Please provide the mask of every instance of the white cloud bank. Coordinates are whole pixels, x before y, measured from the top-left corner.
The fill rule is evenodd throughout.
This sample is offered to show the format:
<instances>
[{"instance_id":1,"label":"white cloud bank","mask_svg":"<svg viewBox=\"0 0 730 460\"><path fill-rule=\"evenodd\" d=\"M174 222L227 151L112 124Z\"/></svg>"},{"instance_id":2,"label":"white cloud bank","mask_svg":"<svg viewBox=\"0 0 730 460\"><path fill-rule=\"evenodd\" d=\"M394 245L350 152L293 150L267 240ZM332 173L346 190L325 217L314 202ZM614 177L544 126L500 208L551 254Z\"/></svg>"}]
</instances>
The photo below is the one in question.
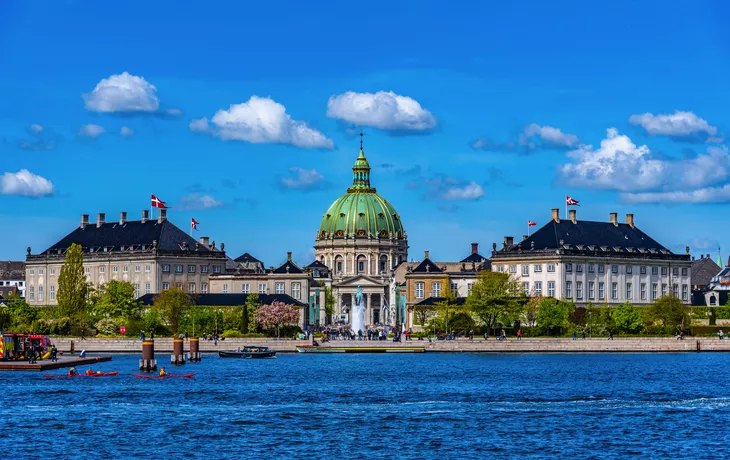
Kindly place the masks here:
<instances>
[{"instance_id":1,"label":"white cloud bank","mask_svg":"<svg viewBox=\"0 0 730 460\"><path fill-rule=\"evenodd\" d=\"M134 130L131 128L126 126L122 126L120 130L120 135L123 137L132 137L134 134Z\"/></svg>"},{"instance_id":2,"label":"white cloud bank","mask_svg":"<svg viewBox=\"0 0 730 460\"><path fill-rule=\"evenodd\" d=\"M82 127L78 133L78 136L83 137L87 137L95 139L99 136L105 132L105 130L102 126L94 124L87 124Z\"/></svg>"},{"instance_id":3,"label":"white cloud bank","mask_svg":"<svg viewBox=\"0 0 730 460\"><path fill-rule=\"evenodd\" d=\"M246 103L232 104L228 110L218 110L210 120L204 118L193 120L189 125L190 130L200 132L207 132L223 140L238 140L253 143L272 143L287 144L303 148L334 148L334 142L319 131L310 127L304 122L292 119L290 115L286 113L286 108L272 99L252 96Z\"/></svg>"},{"instance_id":4,"label":"white cloud bank","mask_svg":"<svg viewBox=\"0 0 730 460\"><path fill-rule=\"evenodd\" d=\"M288 169L292 173L293 177L285 177L280 179L280 184L285 188L306 191L319 190L327 188L329 184L323 175L315 169L306 169L299 167L292 167Z\"/></svg>"},{"instance_id":5,"label":"white cloud bank","mask_svg":"<svg viewBox=\"0 0 730 460\"><path fill-rule=\"evenodd\" d=\"M160 106L160 102L156 94L157 88L148 82L144 78L132 75L127 72L117 75L113 75L100 81L91 93L82 96L85 101L85 108L90 111L105 113L126 112L130 113L139 112L157 112Z\"/></svg>"},{"instance_id":6,"label":"white cloud bank","mask_svg":"<svg viewBox=\"0 0 730 460\"><path fill-rule=\"evenodd\" d=\"M7 172L0 176L0 194L5 195L10 195L30 197L36 198L53 195L55 191L52 182L25 169L23 169L16 173L11 173Z\"/></svg>"},{"instance_id":7,"label":"white cloud bank","mask_svg":"<svg viewBox=\"0 0 730 460\"><path fill-rule=\"evenodd\" d=\"M531 123L523 128L516 140L512 140L508 142L495 142L485 138L480 138L471 143L471 147L478 150L501 152L516 152L522 154L529 154L536 151L543 150L566 150L577 147L580 143L580 138L576 135L563 132L561 129L550 126L542 126L535 123Z\"/></svg>"},{"instance_id":8,"label":"white cloud bank","mask_svg":"<svg viewBox=\"0 0 730 460\"><path fill-rule=\"evenodd\" d=\"M214 198L212 195L199 193L195 192L181 197L176 207L181 210L185 210L192 211L214 209L223 207L224 203Z\"/></svg>"},{"instance_id":9,"label":"white cloud bank","mask_svg":"<svg viewBox=\"0 0 730 460\"><path fill-rule=\"evenodd\" d=\"M415 100L409 97L396 94L394 92L360 93L350 91L342 94L331 96L328 101L327 116L336 119L360 126L368 126L387 131L418 132L429 131L436 127L438 122L431 112L425 109Z\"/></svg>"},{"instance_id":10,"label":"white cloud bank","mask_svg":"<svg viewBox=\"0 0 730 460\"><path fill-rule=\"evenodd\" d=\"M633 125L642 127L650 136L666 136L674 138L680 138L689 139L694 138L713 143L722 141L722 139L716 137L718 134L718 129L692 112L680 111L676 111L672 114L659 114L655 115L651 113L638 114L630 116L629 122Z\"/></svg>"}]
</instances>

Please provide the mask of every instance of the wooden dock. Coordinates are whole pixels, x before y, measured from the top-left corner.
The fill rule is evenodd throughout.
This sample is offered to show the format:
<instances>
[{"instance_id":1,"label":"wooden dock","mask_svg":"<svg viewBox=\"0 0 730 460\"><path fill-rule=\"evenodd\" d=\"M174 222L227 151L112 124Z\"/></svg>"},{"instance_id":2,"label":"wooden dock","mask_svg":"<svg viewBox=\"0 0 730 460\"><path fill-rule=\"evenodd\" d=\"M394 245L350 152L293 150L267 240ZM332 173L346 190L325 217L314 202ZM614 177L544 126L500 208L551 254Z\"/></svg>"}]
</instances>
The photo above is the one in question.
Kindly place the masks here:
<instances>
[{"instance_id":1,"label":"wooden dock","mask_svg":"<svg viewBox=\"0 0 730 460\"><path fill-rule=\"evenodd\" d=\"M89 356L82 358L75 356L66 355L60 356L56 362L52 362L50 359L40 360L35 363L31 364L26 361L0 361L0 371L44 371L54 369L95 364L112 360L112 356Z\"/></svg>"}]
</instances>

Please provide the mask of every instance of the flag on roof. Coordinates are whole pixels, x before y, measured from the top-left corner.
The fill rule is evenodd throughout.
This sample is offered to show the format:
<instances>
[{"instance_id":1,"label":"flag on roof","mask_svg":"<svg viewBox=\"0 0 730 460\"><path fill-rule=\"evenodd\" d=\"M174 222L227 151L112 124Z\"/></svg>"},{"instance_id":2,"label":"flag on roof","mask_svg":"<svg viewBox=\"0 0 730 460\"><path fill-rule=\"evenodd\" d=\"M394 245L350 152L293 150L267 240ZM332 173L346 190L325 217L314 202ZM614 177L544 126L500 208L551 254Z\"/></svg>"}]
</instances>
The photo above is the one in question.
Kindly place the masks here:
<instances>
[{"instance_id":1,"label":"flag on roof","mask_svg":"<svg viewBox=\"0 0 730 460\"><path fill-rule=\"evenodd\" d=\"M162 209L166 209L167 207L164 202L159 199L153 194L152 196L151 194L151 206L154 207Z\"/></svg>"},{"instance_id":2,"label":"flag on roof","mask_svg":"<svg viewBox=\"0 0 730 460\"><path fill-rule=\"evenodd\" d=\"M580 206L578 200L574 199L571 197L566 195L566 205L569 206Z\"/></svg>"},{"instance_id":3,"label":"flag on roof","mask_svg":"<svg viewBox=\"0 0 730 460\"><path fill-rule=\"evenodd\" d=\"M528 220L528 227L536 226L537 224L537 222L534 222L530 220Z\"/></svg>"},{"instance_id":4,"label":"flag on roof","mask_svg":"<svg viewBox=\"0 0 730 460\"><path fill-rule=\"evenodd\" d=\"M191 218L191 227L193 230L197 230L197 225L198 227L199 222L198 222L193 218Z\"/></svg>"}]
</instances>

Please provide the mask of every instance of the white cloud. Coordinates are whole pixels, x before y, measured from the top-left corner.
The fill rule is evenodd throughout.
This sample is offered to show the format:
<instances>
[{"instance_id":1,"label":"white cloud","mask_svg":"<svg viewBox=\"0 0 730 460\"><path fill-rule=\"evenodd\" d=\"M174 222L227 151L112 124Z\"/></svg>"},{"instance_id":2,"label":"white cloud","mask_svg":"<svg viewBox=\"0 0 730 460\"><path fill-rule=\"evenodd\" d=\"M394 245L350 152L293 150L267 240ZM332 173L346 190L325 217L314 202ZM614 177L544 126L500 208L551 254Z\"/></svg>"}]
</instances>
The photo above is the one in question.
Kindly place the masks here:
<instances>
[{"instance_id":1,"label":"white cloud","mask_svg":"<svg viewBox=\"0 0 730 460\"><path fill-rule=\"evenodd\" d=\"M629 121L632 125L640 126L645 130L647 134L654 136L666 136L678 138L690 138L694 137L703 138L709 142L720 142L723 140L717 137L718 129L692 112L675 111L675 114L661 114L655 115L651 113L647 113L630 116Z\"/></svg>"},{"instance_id":2,"label":"white cloud","mask_svg":"<svg viewBox=\"0 0 730 460\"><path fill-rule=\"evenodd\" d=\"M55 190L53 184L48 180L25 169L23 169L16 173L5 172L0 178L0 194L5 195L12 195L30 197L35 198L52 195Z\"/></svg>"},{"instance_id":3,"label":"white cloud","mask_svg":"<svg viewBox=\"0 0 730 460\"><path fill-rule=\"evenodd\" d=\"M37 134L39 134L44 131L44 127L38 124L31 124L29 127L29 129L32 133Z\"/></svg>"},{"instance_id":4,"label":"white cloud","mask_svg":"<svg viewBox=\"0 0 730 460\"><path fill-rule=\"evenodd\" d=\"M409 188L416 189L426 186L427 190L427 197L432 199L446 201L472 201L481 198L485 193L483 187L475 181L463 181L453 177L440 175L435 177L425 178L421 178L414 180L409 183Z\"/></svg>"},{"instance_id":5,"label":"white cloud","mask_svg":"<svg viewBox=\"0 0 730 460\"><path fill-rule=\"evenodd\" d=\"M438 121L429 111L425 109L415 100L409 97L397 95L393 92L359 93L350 91L343 94L331 96L328 102L327 117L342 120L360 126L369 126L388 131L427 131L437 127Z\"/></svg>"},{"instance_id":6,"label":"white cloud","mask_svg":"<svg viewBox=\"0 0 730 460\"><path fill-rule=\"evenodd\" d=\"M224 203L214 198L212 195L195 192L181 197L178 203L177 208L181 210L202 210L213 209L223 207Z\"/></svg>"},{"instance_id":7,"label":"white cloud","mask_svg":"<svg viewBox=\"0 0 730 460\"><path fill-rule=\"evenodd\" d=\"M285 177L280 179L280 184L287 189L295 189L305 191L319 190L327 188L329 185L324 176L315 169L306 169L299 167L292 167L288 169L292 173L294 177Z\"/></svg>"},{"instance_id":8,"label":"white cloud","mask_svg":"<svg viewBox=\"0 0 730 460\"><path fill-rule=\"evenodd\" d=\"M134 131L133 129L126 126L122 126L120 130L120 135L123 137L130 137L134 135Z\"/></svg>"},{"instance_id":9,"label":"white cloud","mask_svg":"<svg viewBox=\"0 0 730 460\"><path fill-rule=\"evenodd\" d=\"M619 197L624 201L632 203L690 203L694 204L705 203L723 203L730 202L730 184L722 186L701 188L696 190L680 191L656 192L632 193L624 193Z\"/></svg>"},{"instance_id":10,"label":"white cloud","mask_svg":"<svg viewBox=\"0 0 730 460\"><path fill-rule=\"evenodd\" d=\"M194 131L208 131L223 140L239 140L254 143L273 143L288 144L304 148L334 148L334 143L321 132L308 126L305 122L294 120L286 112L286 108L270 98L263 98L253 95L246 103L232 104L228 110L218 110L211 119L209 124L206 118L194 120L190 123L189 128Z\"/></svg>"},{"instance_id":11,"label":"white cloud","mask_svg":"<svg viewBox=\"0 0 730 460\"><path fill-rule=\"evenodd\" d=\"M458 186L448 188L444 195L444 200L475 200L483 196L484 196L484 191L481 185L477 184L474 180L470 183L460 187Z\"/></svg>"},{"instance_id":12,"label":"white cloud","mask_svg":"<svg viewBox=\"0 0 730 460\"><path fill-rule=\"evenodd\" d=\"M542 126L532 123L524 128L523 133L521 137L521 141L528 143L534 142L535 137L541 144L542 148L571 148L576 147L579 143L579 137L573 134L563 133L560 129L549 126Z\"/></svg>"},{"instance_id":13,"label":"white cloud","mask_svg":"<svg viewBox=\"0 0 730 460\"><path fill-rule=\"evenodd\" d=\"M122 74L114 75L100 81L90 94L83 95L86 109L91 111L107 113L122 112L157 112L160 104L156 92L156 87L149 83L143 78L124 72Z\"/></svg>"},{"instance_id":14,"label":"white cloud","mask_svg":"<svg viewBox=\"0 0 730 460\"><path fill-rule=\"evenodd\" d=\"M105 129L101 126L94 124L87 124L82 127L78 133L78 136L85 137L96 138L105 132Z\"/></svg>"},{"instance_id":15,"label":"white cloud","mask_svg":"<svg viewBox=\"0 0 730 460\"><path fill-rule=\"evenodd\" d=\"M172 117L178 117L182 115L182 111L180 109L174 108L170 108L172 109L168 109L164 112L168 115Z\"/></svg>"}]
</instances>

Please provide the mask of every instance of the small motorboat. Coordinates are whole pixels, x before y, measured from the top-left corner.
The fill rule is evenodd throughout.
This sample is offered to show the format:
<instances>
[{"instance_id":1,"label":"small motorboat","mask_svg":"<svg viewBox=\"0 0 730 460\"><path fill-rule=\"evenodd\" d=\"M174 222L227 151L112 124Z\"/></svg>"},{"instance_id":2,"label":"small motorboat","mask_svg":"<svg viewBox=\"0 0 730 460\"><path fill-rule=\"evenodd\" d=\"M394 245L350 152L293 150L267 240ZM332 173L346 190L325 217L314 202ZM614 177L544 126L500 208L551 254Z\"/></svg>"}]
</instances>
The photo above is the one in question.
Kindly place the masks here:
<instances>
[{"instance_id":1,"label":"small motorboat","mask_svg":"<svg viewBox=\"0 0 730 460\"><path fill-rule=\"evenodd\" d=\"M228 351L220 351L218 355L222 358L266 358L275 357L277 351L271 351L268 347L258 346L245 346L242 350Z\"/></svg>"},{"instance_id":2,"label":"small motorboat","mask_svg":"<svg viewBox=\"0 0 730 460\"><path fill-rule=\"evenodd\" d=\"M101 377L114 376L118 375L118 372L100 372L96 373L89 374L85 373L71 375L67 374L44 374L44 377L49 378L61 378L84 377Z\"/></svg>"},{"instance_id":3,"label":"small motorboat","mask_svg":"<svg viewBox=\"0 0 730 460\"><path fill-rule=\"evenodd\" d=\"M196 373L191 373L189 374L167 374L163 376L157 375L134 374L134 377L140 378L151 379L156 379L179 378L192 378Z\"/></svg>"}]
</instances>

